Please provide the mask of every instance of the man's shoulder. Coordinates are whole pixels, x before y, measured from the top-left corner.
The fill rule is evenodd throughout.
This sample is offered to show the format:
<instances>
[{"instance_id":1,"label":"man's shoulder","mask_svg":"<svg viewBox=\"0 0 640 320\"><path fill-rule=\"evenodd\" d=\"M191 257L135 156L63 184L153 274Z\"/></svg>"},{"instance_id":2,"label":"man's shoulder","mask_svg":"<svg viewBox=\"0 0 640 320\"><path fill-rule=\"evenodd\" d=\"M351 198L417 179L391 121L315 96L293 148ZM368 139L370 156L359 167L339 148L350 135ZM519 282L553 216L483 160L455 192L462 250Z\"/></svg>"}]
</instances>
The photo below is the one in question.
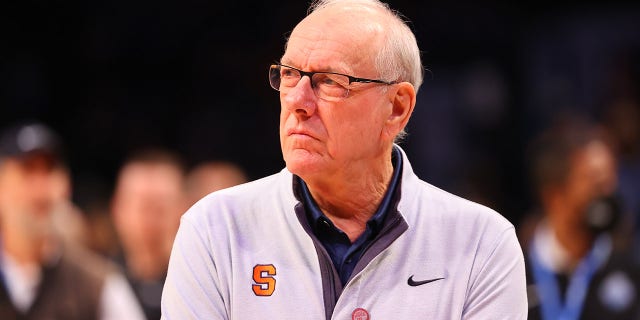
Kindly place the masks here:
<instances>
[{"instance_id":1,"label":"man's shoulder","mask_svg":"<svg viewBox=\"0 0 640 320\"><path fill-rule=\"evenodd\" d=\"M60 290L68 290L81 293L85 295L96 297L100 294L108 277L115 274L122 274L118 266L106 257L97 254L79 245L73 244L65 245L60 255L45 266L45 273L46 281L60 285ZM73 278L75 283L61 285L60 283L67 282Z\"/></svg>"},{"instance_id":2,"label":"man's shoulder","mask_svg":"<svg viewBox=\"0 0 640 320\"><path fill-rule=\"evenodd\" d=\"M83 247L76 245L66 245L60 260L60 264L69 272L78 276L82 276L94 279L97 281L102 282L109 274L120 272L121 270L116 264L107 258L97 254Z\"/></svg>"},{"instance_id":3,"label":"man's shoulder","mask_svg":"<svg viewBox=\"0 0 640 320\"><path fill-rule=\"evenodd\" d=\"M286 179L287 171L283 169L283 171L255 180L213 192L205 196L195 204L215 202L224 199L234 198L243 199L248 199L265 196L273 196L273 192L282 187L282 185ZM289 185L291 180L289 179Z\"/></svg>"},{"instance_id":4,"label":"man's shoulder","mask_svg":"<svg viewBox=\"0 0 640 320\"><path fill-rule=\"evenodd\" d=\"M292 175L285 169L280 172L266 177L229 188L217 191L210 194L201 199L188 210L183 217L189 217L186 219L194 219L198 220L203 219L221 218L224 216L232 216L236 219L240 219L248 215L263 211L267 211L268 208L275 208L289 204L292 209L295 204L292 189Z\"/></svg>"},{"instance_id":5,"label":"man's shoulder","mask_svg":"<svg viewBox=\"0 0 640 320\"><path fill-rule=\"evenodd\" d=\"M453 194L437 187L421 179L414 173L408 158L404 154L403 173L401 188L401 197L398 208L409 224L416 223L421 223L430 224L435 220L460 227L465 225L486 226L491 226L494 231L502 230L513 228L513 225L499 213L489 207Z\"/></svg>"}]
</instances>

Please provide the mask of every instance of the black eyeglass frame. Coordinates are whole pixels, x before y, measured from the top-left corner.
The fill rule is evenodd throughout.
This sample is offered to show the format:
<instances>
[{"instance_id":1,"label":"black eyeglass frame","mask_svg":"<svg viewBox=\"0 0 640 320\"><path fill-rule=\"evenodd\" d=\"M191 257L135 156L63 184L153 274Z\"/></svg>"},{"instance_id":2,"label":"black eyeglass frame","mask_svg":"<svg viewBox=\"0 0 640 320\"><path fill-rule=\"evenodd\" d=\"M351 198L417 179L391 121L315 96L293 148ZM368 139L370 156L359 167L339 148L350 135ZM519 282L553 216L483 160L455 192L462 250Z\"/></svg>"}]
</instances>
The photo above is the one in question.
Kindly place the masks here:
<instances>
[{"instance_id":1,"label":"black eyeglass frame","mask_svg":"<svg viewBox=\"0 0 640 320\"><path fill-rule=\"evenodd\" d=\"M318 74L331 74L343 76L348 77L349 81L348 85L350 85L354 82L359 83L377 83L389 85L397 84L397 81L386 81L378 79L371 79L355 77L350 75L334 72L323 71L313 72L307 72L294 67L278 63L275 63L270 66L286 67L298 71L300 74L300 79L305 76L309 76L309 79L313 79L313 75Z\"/></svg>"}]
</instances>

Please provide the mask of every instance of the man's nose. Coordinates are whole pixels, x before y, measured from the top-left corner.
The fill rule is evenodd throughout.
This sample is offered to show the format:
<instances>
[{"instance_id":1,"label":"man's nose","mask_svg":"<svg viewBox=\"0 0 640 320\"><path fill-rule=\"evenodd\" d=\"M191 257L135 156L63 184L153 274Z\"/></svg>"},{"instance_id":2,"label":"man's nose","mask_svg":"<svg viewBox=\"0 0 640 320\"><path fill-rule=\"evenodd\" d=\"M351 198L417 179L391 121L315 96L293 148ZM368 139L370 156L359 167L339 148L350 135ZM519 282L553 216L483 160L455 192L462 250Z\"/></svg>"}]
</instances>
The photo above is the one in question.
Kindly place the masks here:
<instances>
[{"instance_id":1,"label":"man's nose","mask_svg":"<svg viewBox=\"0 0 640 320\"><path fill-rule=\"evenodd\" d=\"M45 175L34 175L31 182L30 187L30 201L32 202L34 209L41 213L47 213L51 211L55 203L60 200L60 196L59 196L53 181Z\"/></svg>"},{"instance_id":2,"label":"man's nose","mask_svg":"<svg viewBox=\"0 0 640 320\"><path fill-rule=\"evenodd\" d=\"M283 107L285 107L298 116L309 117L315 113L317 106L317 97L312 86L311 79L307 76L303 76L295 87L291 88L287 93L282 96Z\"/></svg>"}]
</instances>

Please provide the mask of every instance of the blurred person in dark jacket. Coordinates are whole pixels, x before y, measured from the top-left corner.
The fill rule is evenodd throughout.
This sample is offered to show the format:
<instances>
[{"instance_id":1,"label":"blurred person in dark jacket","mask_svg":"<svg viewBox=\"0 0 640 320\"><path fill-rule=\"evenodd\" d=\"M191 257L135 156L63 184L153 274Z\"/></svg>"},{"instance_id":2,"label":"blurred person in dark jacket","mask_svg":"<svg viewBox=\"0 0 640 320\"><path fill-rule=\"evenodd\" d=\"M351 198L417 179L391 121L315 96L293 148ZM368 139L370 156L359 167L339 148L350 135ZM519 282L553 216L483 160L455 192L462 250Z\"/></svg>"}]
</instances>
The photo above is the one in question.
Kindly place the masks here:
<instances>
[{"instance_id":1,"label":"blurred person in dark jacket","mask_svg":"<svg viewBox=\"0 0 640 320\"><path fill-rule=\"evenodd\" d=\"M147 319L160 319L161 314L160 305L161 295L167 270L172 243L178 228L181 214L186 210L186 200L184 190L184 168L181 161L177 155L167 150L157 149L145 149L137 152L127 159L120 170L112 202L112 217L122 250L122 256L117 259L125 267L127 276L143 308Z\"/></svg>"},{"instance_id":2,"label":"blurred person in dark jacket","mask_svg":"<svg viewBox=\"0 0 640 320\"><path fill-rule=\"evenodd\" d=\"M66 320L85 319L142 319L142 313L128 284L115 265L90 253L74 241L80 240L82 228L78 223L78 212L72 210L69 172L65 167L61 157L60 140L52 130L40 123L24 123L6 129L0 136L0 319L62 319ZM68 228L60 227L59 218L67 219Z\"/></svg>"},{"instance_id":3,"label":"blurred person in dark jacket","mask_svg":"<svg viewBox=\"0 0 640 320\"><path fill-rule=\"evenodd\" d=\"M528 271L529 295L529 319L634 319L640 310L640 267L628 250L616 243L614 235L622 229L616 226L625 218L616 194L617 186L616 163L606 132L598 126L582 120L564 119L541 135L532 146L532 174L541 208L541 219L537 222L529 239L523 239Z\"/></svg>"}]
</instances>

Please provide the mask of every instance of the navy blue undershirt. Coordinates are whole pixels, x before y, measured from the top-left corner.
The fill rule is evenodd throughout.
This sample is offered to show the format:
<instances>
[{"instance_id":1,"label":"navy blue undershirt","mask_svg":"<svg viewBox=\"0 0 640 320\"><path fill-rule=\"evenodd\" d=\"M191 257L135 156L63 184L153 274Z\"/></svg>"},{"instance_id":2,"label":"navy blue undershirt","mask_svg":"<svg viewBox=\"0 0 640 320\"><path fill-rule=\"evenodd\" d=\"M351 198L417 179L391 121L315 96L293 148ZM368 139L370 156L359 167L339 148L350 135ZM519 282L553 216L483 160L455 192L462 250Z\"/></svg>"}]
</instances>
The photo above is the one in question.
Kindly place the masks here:
<instances>
[{"instance_id":1,"label":"navy blue undershirt","mask_svg":"<svg viewBox=\"0 0 640 320\"><path fill-rule=\"evenodd\" d=\"M402 171L402 155L398 148L394 146L392 153L392 164L394 168L393 174L388 188L376 212L367 222L365 231L352 243L346 234L335 226L329 218L324 215L311 195L306 183L298 177L303 201L309 221L315 235L320 241L329 254L344 286L352 273L363 252L379 233L383 225L384 220L390 210L395 210L396 208L390 205Z\"/></svg>"}]
</instances>

